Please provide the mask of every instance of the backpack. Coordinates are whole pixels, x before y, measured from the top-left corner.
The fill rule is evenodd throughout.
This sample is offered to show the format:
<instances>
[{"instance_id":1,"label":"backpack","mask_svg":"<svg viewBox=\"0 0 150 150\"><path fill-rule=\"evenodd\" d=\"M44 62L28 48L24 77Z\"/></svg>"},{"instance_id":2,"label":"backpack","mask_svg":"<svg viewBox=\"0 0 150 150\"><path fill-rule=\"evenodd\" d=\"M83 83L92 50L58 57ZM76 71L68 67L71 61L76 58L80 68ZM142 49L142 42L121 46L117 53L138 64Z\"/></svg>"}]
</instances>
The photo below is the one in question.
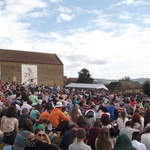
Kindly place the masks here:
<instances>
[{"instance_id":1,"label":"backpack","mask_svg":"<svg viewBox=\"0 0 150 150\"><path fill-rule=\"evenodd\" d=\"M85 118L93 118L94 116L94 112L92 111L88 111L85 116Z\"/></svg>"}]
</instances>

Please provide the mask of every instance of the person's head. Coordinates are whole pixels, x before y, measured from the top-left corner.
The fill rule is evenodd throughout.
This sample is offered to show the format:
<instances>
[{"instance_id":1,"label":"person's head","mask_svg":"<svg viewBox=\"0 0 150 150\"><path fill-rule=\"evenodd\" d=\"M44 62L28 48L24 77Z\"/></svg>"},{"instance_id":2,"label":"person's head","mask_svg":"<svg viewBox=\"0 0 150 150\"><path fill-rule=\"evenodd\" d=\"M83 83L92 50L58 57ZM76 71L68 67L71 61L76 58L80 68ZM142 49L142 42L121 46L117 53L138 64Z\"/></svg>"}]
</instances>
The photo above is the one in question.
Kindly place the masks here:
<instances>
[{"instance_id":1,"label":"person's head","mask_svg":"<svg viewBox=\"0 0 150 150\"><path fill-rule=\"evenodd\" d=\"M97 121L94 121L93 127L97 128L101 128L102 126L102 124L100 120L95 120Z\"/></svg>"},{"instance_id":2,"label":"person's head","mask_svg":"<svg viewBox=\"0 0 150 150\"><path fill-rule=\"evenodd\" d=\"M101 119L102 125L107 126L109 123L110 125L110 118L107 114L106 116L102 116Z\"/></svg>"},{"instance_id":3,"label":"person's head","mask_svg":"<svg viewBox=\"0 0 150 150\"><path fill-rule=\"evenodd\" d=\"M43 120L42 118L42 123L46 128L50 123L49 119L45 118Z\"/></svg>"},{"instance_id":4,"label":"person's head","mask_svg":"<svg viewBox=\"0 0 150 150\"><path fill-rule=\"evenodd\" d=\"M102 106L104 107L101 108L102 112L108 112L107 107Z\"/></svg>"},{"instance_id":5,"label":"person's head","mask_svg":"<svg viewBox=\"0 0 150 150\"><path fill-rule=\"evenodd\" d=\"M79 116L77 120L77 125L79 125L79 127L83 127L81 126L86 125L86 121L84 116Z\"/></svg>"},{"instance_id":6,"label":"person's head","mask_svg":"<svg viewBox=\"0 0 150 150\"><path fill-rule=\"evenodd\" d=\"M27 93L23 93L22 96L22 100L27 102L29 99L29 97Z\"/></svg>"},{"instance_id":7,"label":"person's head","mask_svg":"<svg viewBox=\"0 0 150 150\"><path fill-rule=\"evenodd\" d=\"M117 150L124 150L131 149L132 148L133 149L130 139L129 138L126 134L123 134L119 135L119 137L117 139L116 143L114 147L114 150L116 149Z\"/></svg>"},{"instance_id":8,"label":"person's head","mask_svg":"<svg viewBox=\"0 0 150 150\"><path fill-rule=\"evenodd\" d=\"M76 109L79 109L80 107L77 103L75 106Z\"/></svg>"},{"instance_id":9,"label":"person's head","mask_svg":"<svg viewBox=\"0 0 150 150\"><path fill-rule=\"evenodd\" d=\"M76 124L73 124L68 127L73 130L75 129L76 130L80 127Z\"/></svg>"},{"instance_id":10,"label":"person's head","mask_svg":"<svg viewBox=\"0 0 150 150\"><path fill-rule=\"evenodd\" d=\"M84 140L86 136L86 132L85 129L81 128L80 127L77 131L76 137L78 138L76 139Z\"/></svg>"},{"instance_id":11,"label":"person's head","mask_svg":"<svg viewBox=\"0 0 150 150\"><path fill-rule=\"evenodd\" d=\"M132 140L137 140L139 143L141 140L141 136L139 132L134 132L132 135Z\"/></svg>"},{"instance_id":12,"label":"person's head","mask_svg":"<svg viewBox=\"0 0 150 150\"><path fill-rule=\"evenodd\" d=\"M22 114L24 114L28 115L29 113L29 112L28 108L25 108L25 106L22 110Z\"/></svg>"},{"instance_id":13,"label":"person's head","mask_svg":"<svg viewBox=\"0 0 150 150\"><path fill-rule=\"evenodd\" d=\"M150 133L150 125L149 127L145 127L144 132L145 133Z\"/></svg>"},{"instance_id":14,"label":"person's head","mask_svg":"<svg viewBox=\"0 0 150 150\"><path fill-rule=\"evenodd\" d=\"M33 132L33 122L29 119L28 118L24 120L22 126L23 131L24 130L29 130L27 131Z\"/></svg>"},{"instance_id":15,"label":"person's head","mask_svg":"<svg viewBox=\"0 0 150 150\"><path fill-rule=\"evenodd\" d=\"M140 113L140 109L138 108L136 108L134 112L135 113Z\"/></svg>"},{"instance_id":16,"label":"person's head","mask_svg":"<svg viewBox=\"0 0 150 150\"><path fill-rule=\"evenodd\" d=\"M141 121L140 114L139 113L134 113L136 114L133 114L131 121L133 126L135 122L139 123L141 126Z\"/></svg>"},{"instance_id":17,"label":"person's head","mask_svg":"<svg viewBox=\"0 0 150 150\"><path fill-rule=\"evenodd\" d=\"M126 122L125 125L127 127L131 127L132 123L130 120Z\"/></svg>"},{"instance_id":18,"label":"person's head","mask_svg":"<svg viewBox=\"0 0 150 150\"><path fill-rule=\"evenodd\" d=\"M8 108L8 109L6 113L6 116L10 118L13 117L17 118L16 106L15 108L15 106L11 106L9 107Z\"/></svg>"},{"instance_id":19,"label":"person's head","mask_svg":"<svg viewBox=\"0 0 150 150\"><path fill-rule=\"evenodd\" d=\"M108 128L102 128L100 131L99 135L98 136L99 139L108 139L110 135L110 132Z\"/></svg>"},{"instance_id":20,"label":"person's head","mask_svg":"<svg viewBox=\"0 0 150 150\"><path fill-rule=\"evenodd\" d=\"M45 134L44 130L43 130L39 128L38 128L34 131L34 135L35 139L38 139L39 141L43 141L44 137L45 139Z\"/></svg>"},{"instance_id":21,"label":"person's head","mask_svg":"<svg viewBox=\"0 0 150 150\"><path fill-rule=\"evenodd\" d=\"M62 102L60 101L58 101L55 106L55 108L57 108L62 109L64 106Z\"/></svg>"},{"instance_id":22,"label":"person's head","mask_svg":"<svg viewBox=\"0 0 150 150\"><path fill-rule=\"evenodd\" d=\"M94 110L95 112L96 110L96 105L91 105L90 109Z\"/></svg>"}]
</instances>

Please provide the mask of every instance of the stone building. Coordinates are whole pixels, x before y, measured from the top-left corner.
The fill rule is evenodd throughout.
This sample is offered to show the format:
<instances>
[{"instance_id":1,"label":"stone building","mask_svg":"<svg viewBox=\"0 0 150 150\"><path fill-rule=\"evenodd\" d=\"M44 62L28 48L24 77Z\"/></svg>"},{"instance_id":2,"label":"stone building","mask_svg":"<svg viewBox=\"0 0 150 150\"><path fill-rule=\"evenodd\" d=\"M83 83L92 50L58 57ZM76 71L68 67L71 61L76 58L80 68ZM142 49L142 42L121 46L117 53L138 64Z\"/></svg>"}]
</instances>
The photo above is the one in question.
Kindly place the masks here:
<instances>
[{"instance_id":1,"label":"stone building","mask_svg":"<svg viewBox=\"0 0 150 150\"><path fill-rule=\"evenodd\" d=\"M64 73L63 68L63 64L56 54L42 53L36 52L22 51L10 50L4 49L0 49L0 78L2 83L8 82L9 81L13 81L19 83L29 83L31 82L39 84L37 85L41 85L43 84L48 86L52 85L53 87L54 83L56 85L63 86L63 79Z\"/></svg>"},{"instance_id":2,"label":"stone building","mask_svg":"<svg viewBox=\"0 0 150 150\"><path fill-rule=\"evenodd\" d=\"M121 81L117 82L112 82L108 85L105 86L109 89L110 92L115 93L131 94L135 94L138 93L142 94L142 84L138 83L140 82L134 81Z\"/></svg>"}]
</instances>

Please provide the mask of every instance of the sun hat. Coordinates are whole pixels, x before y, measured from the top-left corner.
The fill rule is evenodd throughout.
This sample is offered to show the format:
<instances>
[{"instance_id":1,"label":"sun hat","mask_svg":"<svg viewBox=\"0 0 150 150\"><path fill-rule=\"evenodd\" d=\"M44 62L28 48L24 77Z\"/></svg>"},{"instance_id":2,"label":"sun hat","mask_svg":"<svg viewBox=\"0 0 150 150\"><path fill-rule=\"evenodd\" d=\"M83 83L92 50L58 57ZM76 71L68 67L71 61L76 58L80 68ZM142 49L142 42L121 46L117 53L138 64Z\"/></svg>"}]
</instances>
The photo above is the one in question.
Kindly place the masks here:
<instances>
[{"instance_id":1,"label":"sun hat","mask_svg":"<svg viewBox=\"0 0 150 150\"><path fill-rule=\"evenodd\" d=\"M55 106L55 108L60 107L64 107L62 104L62 102L58 101Z\"/></svg>"}]
</instances>

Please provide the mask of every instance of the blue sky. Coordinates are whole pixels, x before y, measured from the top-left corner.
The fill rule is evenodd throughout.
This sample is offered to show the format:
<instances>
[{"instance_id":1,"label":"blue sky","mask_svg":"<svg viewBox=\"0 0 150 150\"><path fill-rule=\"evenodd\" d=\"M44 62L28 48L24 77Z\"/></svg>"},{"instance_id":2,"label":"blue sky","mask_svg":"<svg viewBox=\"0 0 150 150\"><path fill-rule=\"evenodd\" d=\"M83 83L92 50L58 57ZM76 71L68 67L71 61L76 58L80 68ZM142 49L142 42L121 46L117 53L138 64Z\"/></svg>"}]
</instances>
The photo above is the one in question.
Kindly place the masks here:
<instances>
[{"instance_id":1,"label":"blue sky","mask_svg":"<svg viewBox=\"0 0 150 150\"><path fill-rule=\"evenodd\" d=\"M64 74L68 77L78 77L78 72L84 68L88 69L93 78L118 79L128 75L131 79L135 78L144 77L150 78L150 69L149 65L150 61L149 57L150 43L150 0L31 0L0 0L0 48L4 49L8 49L28 51L50 53L56 53L64 65Z\"/></svg>"}]
</instances>

